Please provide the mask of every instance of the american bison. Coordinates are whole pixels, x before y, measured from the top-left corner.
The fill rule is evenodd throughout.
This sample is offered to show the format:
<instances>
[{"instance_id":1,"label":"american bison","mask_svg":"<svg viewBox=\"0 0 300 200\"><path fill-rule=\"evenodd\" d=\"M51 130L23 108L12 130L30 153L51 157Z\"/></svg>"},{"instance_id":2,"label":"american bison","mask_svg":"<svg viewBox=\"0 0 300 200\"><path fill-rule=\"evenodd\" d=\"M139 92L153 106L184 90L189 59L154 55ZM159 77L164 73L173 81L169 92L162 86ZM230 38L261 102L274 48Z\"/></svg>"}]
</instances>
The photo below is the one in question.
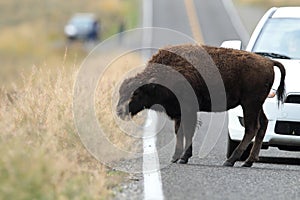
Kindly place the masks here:
<instances>
[{"instance_id":1,"label":"american bison","mask_svg":"<svg viewBox=\"0 0 300 200\"><path fill-rule=\"evenodd\" d=\"M284 89L285 71L284 66L278 62L246 51L206 46L187 44L162 48L151 58L143 72L139 73L134 77L126 79L121 85L119 92L120 98L117 107L117 114L123 119L127 116L133 116L145 109L151 109L165 112L171 119L175 121L176 145L175 152L171 162L187 163L192 154L192 140L197 121L197 112L201 111L210 112L220 112L228 110L240 105L243 109L245 128L244 138L229 158L224 162L223 166L233 166L235 162L239 159L254 137L255 135L255 140L250 155L243 165L245 167L249 167L257 160L267 126L268 122L262 106L269 93L273 83L274 77L274 72L273 67L276 66L280 69L281 75L280 84L277 91L277 95L278 101L283 101L285 87ZM196 99L197 105L193 106L193 95ZM188 92L190 87L193 90L193 94ZM162 106L153 106L157 104ZM185 136L185 145L183 138Z\"/></svg>"}]
</instances>

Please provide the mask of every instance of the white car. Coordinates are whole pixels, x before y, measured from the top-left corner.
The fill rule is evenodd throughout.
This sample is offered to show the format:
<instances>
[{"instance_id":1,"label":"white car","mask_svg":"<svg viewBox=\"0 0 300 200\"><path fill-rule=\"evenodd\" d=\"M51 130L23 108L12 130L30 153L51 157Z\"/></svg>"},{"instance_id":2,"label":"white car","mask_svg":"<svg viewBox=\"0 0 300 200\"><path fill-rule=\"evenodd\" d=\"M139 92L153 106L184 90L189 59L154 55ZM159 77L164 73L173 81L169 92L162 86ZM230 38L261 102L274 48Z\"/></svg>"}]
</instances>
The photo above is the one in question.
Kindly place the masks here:
<instances>
[{"instance_id":1,"label":"white car","mask_svg":"<svg viewBox=\"0 0 300 200\"><path fill-rule=\"evenodd\" d=\"M295 151L300 150L300 7L285 7L275 8L275 7L268 10L261 19L254 31L247 46L246 51L254 52L277 60L285 66L286 72L286 77L285 81L286 87L286 97L283 104L278 104L277 98L267 98L264 104L264 110L269 121L265 137L264 137L262 149L266 149L271 146L277 147L281 150L290 150ZM235 148L243 138L244 134L243 110L240 106L229 111L229 131L227 157L229 157ZM232 48L241 48L241 41L225 41L221 46ZM244 160L248 157L252 145L249 146L240 159ZM279 74L275 72L276 76L280 76L280 71Z\"/></svg>"}]
</instances>

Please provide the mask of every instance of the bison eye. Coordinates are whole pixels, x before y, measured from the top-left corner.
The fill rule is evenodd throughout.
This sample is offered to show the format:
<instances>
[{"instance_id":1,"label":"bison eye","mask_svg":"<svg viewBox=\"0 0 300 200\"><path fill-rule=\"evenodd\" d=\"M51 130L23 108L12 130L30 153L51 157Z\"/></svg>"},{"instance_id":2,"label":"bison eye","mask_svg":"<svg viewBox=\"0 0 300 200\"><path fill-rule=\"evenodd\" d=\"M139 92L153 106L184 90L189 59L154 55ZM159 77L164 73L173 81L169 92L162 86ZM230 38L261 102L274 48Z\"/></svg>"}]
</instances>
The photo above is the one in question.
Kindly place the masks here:
<instances>
[{"instance_id":1,"label":"bison eye","mask_svg":"<svg viewBox=\"0 0 300 200\"><path fill-rule=\"evenodd\" d=\"M136 89L133 94L133 96L139 95L138 94L137 90Z\"/></svg>"},{"instance_id":2,"label":"bison eye","mask_svg":"<svg viewBox=\"0 0 300 200\"><path fill-rule=\"evenodd\" d=\"M141 89L139 88L137 89L133 92L133 96L136 96L140 94L141 93Z\"/></svg>"}]
</instances>

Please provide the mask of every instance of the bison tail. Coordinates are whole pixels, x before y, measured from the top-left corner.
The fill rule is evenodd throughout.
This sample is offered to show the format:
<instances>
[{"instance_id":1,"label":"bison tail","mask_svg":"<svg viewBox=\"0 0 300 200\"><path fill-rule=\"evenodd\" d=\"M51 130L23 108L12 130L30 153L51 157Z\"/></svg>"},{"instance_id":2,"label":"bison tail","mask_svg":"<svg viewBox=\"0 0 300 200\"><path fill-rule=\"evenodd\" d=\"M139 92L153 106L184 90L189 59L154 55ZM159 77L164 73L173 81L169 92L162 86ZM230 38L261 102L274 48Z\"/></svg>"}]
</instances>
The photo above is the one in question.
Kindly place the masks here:
<instances>
[{"instance_id":1,"label":"bison tail","mask_svg":"<svg viewBox=\"0 0 300 200\"><path fill-rule=\"evenodd\" d=\"M280 62L276 61L274 61L274 65L278 67L281 73L281 77L280 84L277 90L277 96L278 102L279 102L283 103L285 95L285 82L284 84L285 80L286 72L284 67Z\"/></svg>"}]
</instances>

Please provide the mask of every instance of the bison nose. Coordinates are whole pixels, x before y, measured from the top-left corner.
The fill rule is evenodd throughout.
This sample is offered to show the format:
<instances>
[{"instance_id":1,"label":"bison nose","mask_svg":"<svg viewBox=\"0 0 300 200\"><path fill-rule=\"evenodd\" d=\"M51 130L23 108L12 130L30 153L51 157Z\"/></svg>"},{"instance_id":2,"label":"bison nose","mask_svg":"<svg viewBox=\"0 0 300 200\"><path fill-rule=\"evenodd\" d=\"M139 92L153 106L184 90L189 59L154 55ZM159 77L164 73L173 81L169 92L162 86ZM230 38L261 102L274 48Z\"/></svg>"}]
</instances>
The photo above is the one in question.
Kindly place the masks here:
<instances>
[{"instance_id":1,"label":"bison nose","mask_svg":"<svg viewBox=\"0 0 300 200\"><path fill-rule=\"evenodd\" d=\"M123 110L121 108L117 108L117 114L120 118L121 115L123 115Z\"/></svg>"}]
</instances>

